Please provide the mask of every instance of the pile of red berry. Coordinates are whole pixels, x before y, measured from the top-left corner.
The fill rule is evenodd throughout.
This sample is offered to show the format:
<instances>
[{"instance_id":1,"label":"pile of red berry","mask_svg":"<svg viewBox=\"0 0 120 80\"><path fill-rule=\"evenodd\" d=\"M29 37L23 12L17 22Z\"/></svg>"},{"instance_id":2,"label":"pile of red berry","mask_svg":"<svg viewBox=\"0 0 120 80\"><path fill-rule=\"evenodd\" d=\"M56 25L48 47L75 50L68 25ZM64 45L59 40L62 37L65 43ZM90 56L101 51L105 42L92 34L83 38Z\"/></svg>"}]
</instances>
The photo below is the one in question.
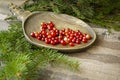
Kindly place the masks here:
<instances>
[{"instance_id":1,"label":"pile of red berry","mask_svg":"<svg viewBox=\"0 0 120 80\"><path fill-rule=\"evenodd\" d=\"M86 43L87 43L87 41L91 39L91 36L88 34L84 33L84 35L81 31L80 33L80 30L75 31L71 29L67 28L67 29L58 30L57 27L56 29L54 23L51 21L47 23L43 22L41 23L40 30L39 32L31 32L30 34L33 38L37 38L39 40L43 41L47 44L53 44L51 45L60 44L65 45L69 44L70 46L74 46L76 44L80 44L81 42Z\"/></svg>"}]
</instances>

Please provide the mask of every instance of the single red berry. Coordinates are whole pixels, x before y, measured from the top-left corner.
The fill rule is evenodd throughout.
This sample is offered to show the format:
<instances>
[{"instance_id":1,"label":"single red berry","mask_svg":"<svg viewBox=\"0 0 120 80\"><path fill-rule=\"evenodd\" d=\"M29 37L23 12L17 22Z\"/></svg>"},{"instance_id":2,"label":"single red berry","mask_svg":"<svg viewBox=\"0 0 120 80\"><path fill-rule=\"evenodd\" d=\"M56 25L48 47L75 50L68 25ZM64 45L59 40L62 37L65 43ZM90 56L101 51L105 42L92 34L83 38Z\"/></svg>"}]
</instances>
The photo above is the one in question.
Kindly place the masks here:
<instances>
[{"instance_id":1,"label":"single red berry","mask_svg":"<svg viewBox=\"0 0 120 80\"><path fill-rule=\"evenodd\" d=\"M50 43L50 39L49 38L45 38L45 43L48 44Z\"/></svg>"},{"instance_id":2,"label":"single red berry","mask_svg":"<svg viewBox=\"0 0 120 80\"><path fill-rule=\"evenodd\" d=\"M53 38L52 36L51 40L55 40L54 36Z\"/></svg>"},{"instance_id":3,"label":"single red berry","mask_svg":"<svg viewBox=\"0 0 120 80\"><path fill-rule=\"evenodd\" d=\"M47 35L43 34L42 37L45 38L46 36Z\"/></svg>"},{"instance_id":4,"label":"single red berry","mask_svg":"<svg viewBox=\"0 0 120 80\"><path fill-rule=\"evenodd\" d=\"M50 34L46 37L51 38L52 38L52 36Z\"/></svg>"},{"instance_id":5,"label":"single red berry","mask_svg":"<svg viewBox=\"0 0 120 80\"><path fill-rule=\"evenodd\" d=\"M82 41L83 43L87 43L87 39L85 38L83 38Z\"/></svg>"},{"instance_id":6,"label":"single red berry","mask_svg":"<svg viewBox=\"0 0 120 80\"><path fill-rule=\"evenodd\" d=\"M36 39L39 35L39 32L34 32Z\"/></svg>"},{"instance_id":7,"label":"single red berry","mask_svg":"<svg viewBox=\"0 0 120 80\"><path fill-rule=\"evenodd\" d=\"M64 37L64 40L67 44L69 42L67 37Z\"/></svg>"},{"instance_id":8,"label":"single red berry","mask_svg":"<svg viewBox=\"0 0 120 80\"><path fill-rule=\"evenodd\" d=\"M82 41L82 37L77 38L81 41Z\"/></svg>"},{"instance_id":9,"label":"single red berry","mask_svg":"<svg viewBox=\"0 0 120 80\"><path fill-rule=\"evenodd\" d=\"M86 34L86 39L89 40L91 39L91 36L88 34Z\"/></svg>"},{"instance_id":10,"label":"single red berry","mask_svg":"<svg viewBox=\"0 0 120 80\"><path fill-rule=\"evenodd\" d=\"M63 33L63 31L61 30L59 30L59 35L62 35Z\"/></svg>"},{"instance_id":11,"label":"single red berry","mask_svg":"<svg viewBox=\"0 0 120 80\"><path fill-rule=\"evenodd\" d=\"M80 44L80 40L78 38L76 41L77 44Z\"/></svg>"},{"instance_id":12,"label":"single red berry","mask_svg":"<svg viewBox=\"0 0 120 80\"><path fill-rule=\"evenodd\" d=\"M54 26L53 29L55 32L57 30Z\"/></svg>"},{"instance_id":13,"label":"single red berry","mask_svg":"<svg viewBox=\"0 0 120 80\"><path fill-rule=\"evenodd\" d=\"M42 30L41 33L42 35L46 35L48 33L44 30Z\"/></svg>"},{"instance_id":14,"label":"single red berry","mask_svg":"<svg viewBox=\"0 0 120 80\"><path fill-rule=\"evenodd\" d=\"M71 36L68 34L66 34L66 37L69 38Z\"/></svg>"},{"instance_id":15,"label":"single red berry","mask_svg":"<svg viewBox=\"0 0 120 80\"><path fill-rule=\"evenodd\" d=\"M74 36L77 36L80 35L76 32L75 31Z\"/></svg>"},{"instance_id":16,"label":"single red berry","mask_svg":"<svg viewBox=\"0 0 120 80\"><path fill-rule=\"evenodd\" d=\"M37 39L40 40L41 40L41 37L38 36Z\"/></svg>"},{"instance_id":17,"label":"single red berry","mask_svg":"<svg viewBox=\"0 0 120 80\"><path fill-rule=\"evenodd\" d=\"M68 39L69 44L72 40L73 39L68 38Z\"/></svg>"},{"instance_id":18,"label":"single red berry","mask_svg":"<svg viewBox=\"0 0 120 80\"><path fill-rule=\"evenodd\" d=\"M66 31L65 32L67 33L71 30L68 28L64 30Z\"/></svg>"},{"instance_id":19,"label":"single red berry","mask_svg":"<svg viewBox=\"0 0 120 80\"><path fill-rule=\"evenodd\" d=\"M53 31L51 31L51 36L54 37L56 36L56 33Z\"/></svg>"},{"instance_id":20,"label":"single red berry","mask_svg":"<svg viewBox=\"0 0 120 80\"><path fill-rule=\"evenodd\" d=\"M53 45L55 45L55 41L53 40L52 40L49 42Z\"/></svg>"},{"instance_id":21,"label":"single red berry","mask_svg":"<svg viewBox=\"0 0 120 80\"><path fill-rule=\"evenodd\" d=\"M74 34L70 34L71 37L74 37Z\"/></svg>"},{"instance_id":22,"label":"single red berry","mask_svg":"<svg viewBox=\"0 0 120 80\"><path fill-rule=\"evenodd\" d=\"M33 32L32 32L29 34L33 37L35 37L35 33Z\"/></svg>"},{"instance_id":23,"label":"single red berry","mask_svg":"<svg viewBox=\"0 0 120 80\"><path fill-rule=\"evenodd\" d=\"M47 23L49 24L53 27L54 27L54 23L51 21Z\"/></svg>"},{"instance_id":24,"label":"single red berry","mask_svg":"<svg viewBox=\"0 0 120 80\"><path fill-rule=\"evenodd\" d=\"M72 42L75 43L76 41L76 39L72 39Z\"/></svg>"},{"instance_id":25,"label":"single red berry","mask_svg":"<svg viewBox=\"0 0 120 80\"><path fill-rule=\"evenodd\" d=\"M74 46L74 43L70 42L69 44L70 46Z\"/></svg>"},{"instance_id":26,"label":"single red berry","mask_svg":"<svg viewBox=\"0 0 120 80\"><path fill-rule=\"evenodd\" d=\"M42 37L41 40L44 41L45 41L45 38Z\"/></svg>"},{"instance_id":27,"label":"single red berry","mask_svg":"<svg viewBox=\"0 0 120 80\"><path fill-rule=\"evenodd\" d=\"M63 46L66 45L66 42L63 40L60 41L60 42Z\"/></svg>"},{"instance_id":28,"label":"single red berry","mask_svg":"<svg viewBox=\"0 0 120 80\"><path fill-rule=\"evenodd\" d=\"M47 24L44 22L41 23L41 28L44 29L48 28L47 27Z\"/></svg>"},{"instance_id":29,"label":"single red berry","mask_svg":"<svg viewBox=\"0 0 120 80\"><path fill-rule=\"evenodd\" d=\"M87 34L85 33L84 32L83 37L86 37Z\"/></svg>"},{"instance_id":30,"label":"single red berry","mask_svg":"<svg viewBox=\"0 0 120 80\"><path fill-rule=\"evenodd\" d=\"M74 34L76 32L72 30L72 34Z\"/></svg>"},{"instance_id":31,"label":"single red berry","mask_svg":"<svg viewBox=\"0 0 120 80\"><path fill-rule=\"evenodd\" d=\"M57 45L59 42L56 38L54 41Z\"/></svg>"},{"instance_id":32,"label":"single red berry","mask_svg":"<svg viewBox=\"0 0 120 80\"><path fill-rule=\"evenodd\" d=\"M51 26L48 24L47 26L48 30L52 30L53 28L53 26Z\"/></svg>"},{"instance_id":33,"label":"single red berry","mask_svg":"<svg viewBox=\"0 0 120 80\"><path fill-rule=\"evenodd\" d=\"M63 39L63 36L61 35L58 36L59 39Z\"/></svg>"}]
</instances>

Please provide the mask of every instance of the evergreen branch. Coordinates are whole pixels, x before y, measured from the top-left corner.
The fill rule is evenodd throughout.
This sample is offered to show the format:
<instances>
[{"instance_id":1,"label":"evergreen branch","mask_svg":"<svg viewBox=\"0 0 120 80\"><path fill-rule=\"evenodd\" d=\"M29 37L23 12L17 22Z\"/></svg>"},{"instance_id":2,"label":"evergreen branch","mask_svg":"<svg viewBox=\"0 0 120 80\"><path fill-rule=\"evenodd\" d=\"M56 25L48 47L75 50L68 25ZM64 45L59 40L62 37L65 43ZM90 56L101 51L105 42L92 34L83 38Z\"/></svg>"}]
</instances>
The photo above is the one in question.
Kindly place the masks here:
<instances>
[{"instance_id":1,"label":"evergreen branch","mask_svg":"<svg viewBox=\"0 0 120 80\"><path fill-rule=\"evenodd\" d=\"M70 60L68 56L67 58L65 55L59 53L58 51L39 47L37 47L27 42L22 31L22 27L21 22L18 22L10 24L9 29L6 31L0 31L0 62L1 60L3 65L4 63L4 66L0 66L0 72L2 72L2 74L0 74L0 79L15 80L22 80L29 79L34 80L38 78L39 77L38 72L39 69L43 68L47 65L59 62L62 64L68 65L70 67L74 69L76 69L79 67L73 67L80 64L76 61L72 60Z\"/></svg>"}]
</instances>

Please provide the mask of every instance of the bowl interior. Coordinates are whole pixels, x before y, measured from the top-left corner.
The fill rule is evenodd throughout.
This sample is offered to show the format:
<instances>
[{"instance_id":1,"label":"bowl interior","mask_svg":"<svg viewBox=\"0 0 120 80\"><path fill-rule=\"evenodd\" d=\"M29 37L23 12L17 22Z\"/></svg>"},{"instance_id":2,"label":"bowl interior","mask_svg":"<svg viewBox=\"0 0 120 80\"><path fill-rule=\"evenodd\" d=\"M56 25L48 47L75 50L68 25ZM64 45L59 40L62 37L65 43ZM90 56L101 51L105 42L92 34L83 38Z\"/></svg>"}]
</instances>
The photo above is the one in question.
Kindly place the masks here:
<instances>
[{"instance_id":1,"label":"bowl interior","mask_svg":"<svg viewBox=\"0 0 120 80\"><path fill-rule=\"evenodd\" d=\"M92 28L81 20L71 16L64 14L58 14L51 12L35 12L33 13L25 20L23 24L23 28L25 36L29 42L37 46L47 47L50 48L60 50L73 50L85 48L92 44L95 41L96 37L95 33ZM47 44L45 42L38 40L37 39L30 36L30 33L34 31L40 31L40 26L41 22L50 22L48 21L53 21L53 24L54 22L56 28L61 29L66 28L64 29L69 28L75 30L79 30L83 33L89 33L91 36L93 38L86 43L77 44L76 43L74 47L68 46L70 45L63 46L60 44L55 45Z\"/></svg>"}]
</instances>

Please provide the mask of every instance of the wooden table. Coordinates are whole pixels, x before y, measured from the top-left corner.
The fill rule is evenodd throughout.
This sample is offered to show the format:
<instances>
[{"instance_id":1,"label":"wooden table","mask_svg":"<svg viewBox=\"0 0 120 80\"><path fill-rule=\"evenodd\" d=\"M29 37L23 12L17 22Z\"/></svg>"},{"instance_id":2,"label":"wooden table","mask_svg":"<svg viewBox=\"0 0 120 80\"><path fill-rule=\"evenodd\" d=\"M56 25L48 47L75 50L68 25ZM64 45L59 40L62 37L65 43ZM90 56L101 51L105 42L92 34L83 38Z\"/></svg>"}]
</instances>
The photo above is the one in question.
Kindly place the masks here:
<instances>
[{"instance_id":1,"label":"wooden table","mask_svg":"<svg viewBox=\"0 0 120 80\"><path fill-rule=\"evenodd\" d=\"M97 39L95 43L90 47L89 48L84 50L80 52L65 54L71 56L71 57L75 57L79 60L81 64L79 70L80 71L74 72L64 69L60 68L52 68L50 67L43 71L40 75L42 80L116 80L120 80L120 32L113 31L110 33L108 33L106 29L100 27L95 25L91 25L93 29L94 29L97 34ZM43 78L44 76L44 79Z\"/></svg>"},{"instance_id":2,"label":"wooden table","mask_svg":"<svg viewBox=\"0 0 120 80\"><path fill-rule=\"evenodd\" d=\"M76 57L80 62L81 64L79 68L79 71L75 72L62 68L48 67L47 69L43 70L41 70L40 75L40 80L120 80L120 32L113 31L113 29L111 33L109 33L108 34L107 29L103 28L100 27L92 24L89 24L95 31L97 35L97 39L93 45L87 49L84 50L80 52L71 53L65 54L72 57ZM3 15L0 15L0 30L7 29L8 24L2 19Z\"/></svg>"}]
</instances>

